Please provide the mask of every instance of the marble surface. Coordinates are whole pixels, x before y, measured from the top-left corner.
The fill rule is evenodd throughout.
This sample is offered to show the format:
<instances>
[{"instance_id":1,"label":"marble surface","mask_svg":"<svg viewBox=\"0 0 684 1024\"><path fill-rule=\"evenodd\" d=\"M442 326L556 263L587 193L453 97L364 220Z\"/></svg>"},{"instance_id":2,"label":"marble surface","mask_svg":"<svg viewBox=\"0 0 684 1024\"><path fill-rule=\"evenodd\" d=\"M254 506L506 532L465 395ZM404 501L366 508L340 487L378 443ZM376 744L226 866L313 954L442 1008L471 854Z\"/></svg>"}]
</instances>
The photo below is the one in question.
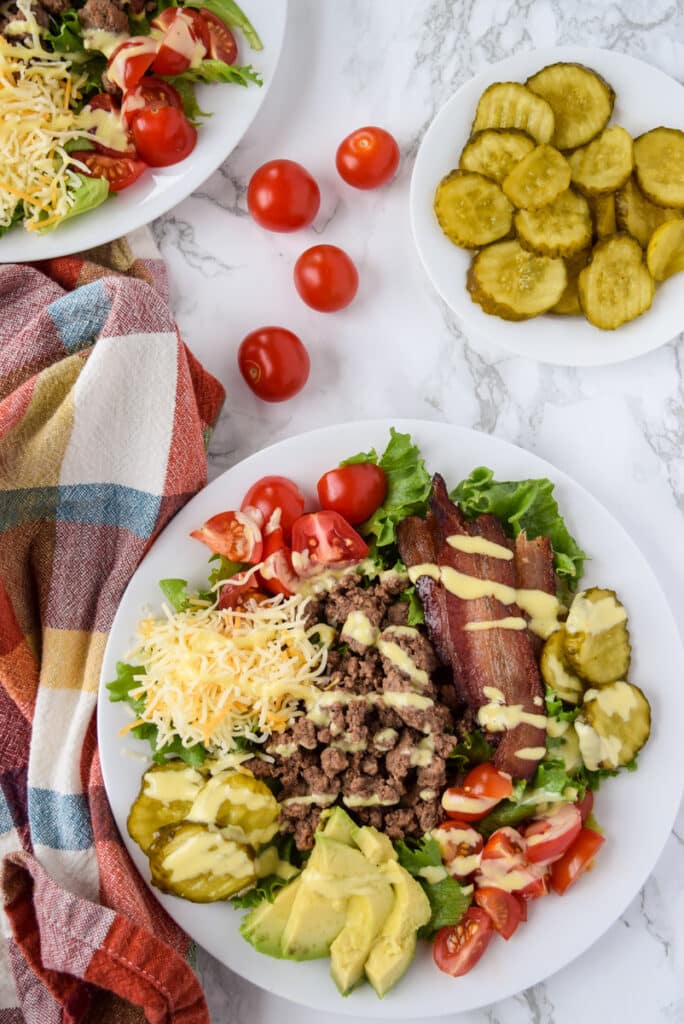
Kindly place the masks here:
<instances>
[{"instance_id":1,"label":"marble surface","mask_svg":"<svg viewBox=\"0 0 684 1024\"><path fill-rule=\"evenodd\" d=\"M224 166L194 195L154 225L155 236L170 267L174 306L182 332L192 349L225 384L229 395L209 452L212 477L270 442L314 427L369 416L410 416L463 424L515 442L553 462L591 490L629 530L654 566L680 623L684 617L684 343L682 337L646 357L608 368L579 370L543 366L496 349L470 345L428 283L411 246L407 193L414 155L431 118L456 87L483 66L519 50L568 43L605 46L643 58L682 80L684 73L684 2L680 0L519 0L293 0L283 56L272 91L246 138ZM618 922L580 959L535 988L482 1011L444 1019L465 1024L573 1024L577 1021L665 1024L684 1021L684 814L683 810L651 878ZM294 235L271 235L259 229L247 215L245 191L251 171L264 160L281 156L302 161L318 179L324 199L314 227ZM269 322L295 329L309 347L313 367L307 388L291 402L270 406L255 400L238 375L235 351L246 332ZM361 283L357 299L347 311L329 316L310 311L297 297L290 274L298 253L320 239L346 247L358 265ZM199 951L197 966L216 1024L276 1024L296 1018L299 1024L319 1024L320 1016L264 993ZM393 131L402 148L402 169L391 187L368 193L355 192L339 181L333 168L336 145L349 130L366 123L378 123ZM674 756L663 771L679 771ZM345 1018L327 1015L330 1024Z\"/></svg>"}]
</instances>

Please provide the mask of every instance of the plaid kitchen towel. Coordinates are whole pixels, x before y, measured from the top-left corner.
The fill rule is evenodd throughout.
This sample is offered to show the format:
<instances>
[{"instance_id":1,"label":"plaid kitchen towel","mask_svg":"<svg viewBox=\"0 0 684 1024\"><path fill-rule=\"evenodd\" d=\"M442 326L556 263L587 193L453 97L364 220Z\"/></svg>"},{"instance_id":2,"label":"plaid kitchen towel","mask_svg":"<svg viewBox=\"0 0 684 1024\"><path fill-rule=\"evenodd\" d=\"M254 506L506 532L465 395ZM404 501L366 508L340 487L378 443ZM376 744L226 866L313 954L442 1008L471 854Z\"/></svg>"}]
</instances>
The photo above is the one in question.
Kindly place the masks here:
<instances>
[{"instance_id":1,"label":"plaid kitchen towel","mask_svg":"<svg viewBox=\"0 0 684 1024\"><path fill-rule=\"evenodd\" d=\"M149 235L143 233L127 242L35 266L0 266L0 860L4 911L0 955L0 1024L64 1024L149 1021L167 1024L206 1024L209 1019L201 988L187 961L190 943L148 892L121 843L104 792L94 721L99 671L107 634L126 584L152 540L173 515L206 481L205 445L224 398L222 386L195 361L179 337L169 308L165 271Z\"/></svg>"}]
</instances>

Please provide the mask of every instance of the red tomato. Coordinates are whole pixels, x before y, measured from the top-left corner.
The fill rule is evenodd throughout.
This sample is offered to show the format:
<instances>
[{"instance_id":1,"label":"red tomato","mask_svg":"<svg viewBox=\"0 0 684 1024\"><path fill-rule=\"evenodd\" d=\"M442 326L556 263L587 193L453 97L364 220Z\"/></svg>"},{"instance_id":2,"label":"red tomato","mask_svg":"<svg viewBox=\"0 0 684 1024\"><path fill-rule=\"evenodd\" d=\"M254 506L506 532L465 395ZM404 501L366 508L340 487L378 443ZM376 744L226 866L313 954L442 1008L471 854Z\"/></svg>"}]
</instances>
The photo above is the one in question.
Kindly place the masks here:
<instances>
[{"instance_id":1,"label":"red tomato","mask_svg":"<svg viewBox=\"0 0 684 1024\"><path fill-rule=\"evenodd\" d=\"M257 589L255 574L250 572L243 571L235 574L227 581L221 589L217 605L218 609L234 609L242 607L250 600L264 600L264 595Z\"/></svg>"},{"instance_id":2,"label":"red tomato","mask_svg":"<svg viewBox=\"0 0 684 1024\"><path fill-rule=\"evenodd\" d=\"M86 165L90 176L105 178L109 184L110 190L114 192L122 190L133 184L148 167L144 162L128 154L123 154L104 153L93 150L75 151L70 154L71 160L77 160Z\"/></svg>"},{"instance_id":3,"label":"red tomato","mask_svg":"<svg viewBox=\"0 0 684 1024\"><path fill-rule=\"evenodd\" d=\"M454 977L462 976L470 971L483 955L489 943L493 930L492 919L480 908L470 906L459 924L442 928L436 934L433 949L433 958L438 968Z\"/></svg>"},{"instance_id":4,"label":"red tomato","mask_svg":"<svg viewBox=\"0 0 684 1024\"><path fill-rule=\"evenodd\" d=\"M490 837L485 845L483 852L483 859L500 860L504 859L512 865L521 865L525 863L526 855L526 843L524 837L515 829L509 826L505 826L496 830Z\"/></svg>"},{"instance_id":5,"label":"red tomato","mask_svg":"<svg viewBox=\"0 0 684 1024\"><path fill-rule=\"evenodd\" d=\"M299 338L287 329L276 327L264 327L250 333L243 339L238 350L238 365L245 382L258 397L265 401L278 402L291 398L303 388L309 376L310 362L307 351Z\"/></svg>"},{"instance_id":6,"label":"red tomato","mask_svg":"<svg viewBox=\"0 0 684 1024\"><path fill-rule=\"evenodd\" d=\"M358 289L358 272L350 257L340 248L330 245L316 245L302 253L295 264L294 273L294 282L299 295L307 305L321 312L334 312L346 307L353 301Z\"/></svg>"},{"instance_id":7,"label":"red tomato","mask_svg":"<svg viewBox=\"0 0 684 1024\"><path fill-rule=\"evenodd\" d=\"M547 873L545 869L542 874L538 874L526 885L516 892L524 900L529 902L548 894L549 889Z\"/></svg>"},{"instance_id":8,"label":"red tomato","mask_svg":"<svg viewBox=\"0 0 684 1024\"><path fill-rule=\"evenodd\" d=\"M466 777L464 784L465 790L475 796L480 796L500 800L505 799L511 795L513 788L512 779L509 774L498 770L490 763L485 762L472 768Z\"/></svg>"},{"instance_id":9,"label":"red tomato","mask_svg":"<svg viewBox=\"0 0 684 1024\"><path fill-rule=\"evenodd\" d=\"M296 572L302 576L310 575L322 566L334 565L339 568L356 563L368 554L368 545L338 513L331 511L305 514L298 518L293 525L292 534L293 564Z\"/></svg>"},{"instance_id":10,"label":"red tomato","mask_svg":"<svg viewBox=\"0 0 684 1024\"><path fill-rule=\"evenodd\" d=\"M373 189L386 183L393 177L399 164L400 154L398 144L392 135L382 128L370 126L356 130L344 139L337 149L336 162L338 173L348 184L359 189Z\"/></svg>"},{"instance_id":11,"label":"red tomato","mask_svg":"<svg viewBox=\"0 0 684 1024\"><path fill-rule=\"evenodd\" d=\"M512 894L518 904L520 915L520 922L526 922L528 918L527 900L517 892Z\"/></svg>"},{"instance_id":12,"label":"red tomato","mask_svg":"<svg viewBox=\"0 0 684 1024\"><path fill-rule=\"evenodd\" d=\"M509 939L515 931L522 918L521 905L524 905L524 901L519 901L514 894L492 887L483 887L475 890L474 897L475 901L491 918L494 929L500 933L505 940Z\"/></svg>"},{"instance_id":13,"label":"red tomato","mask_svg":"<svg viewBox=\"0 0 684 1024\"><path fill-rule=\"evenodd\" d=\"M227 64L233 64L237 58L238 48L234 35L221 18L205 8L201 8L199 13L205 23L208 30L209 40L208 52L210 58L222 61Z\"/></svg>"},{"instance_id":14,"label":"red tomato","mask_svg":"<svg viewBox=\"0 0 684 1024\"><path fill-rule=\"evenodd\" d=\"M583 798L575 805L580 812L582 823L583 825L584 823L593 810L594 800L593 792L591 790L587 789Z\"/></svg>"},{"instance_id":15,"label":"red tomato","mask_svg":"<svg viewBox=\"0 0 684 1024\"><path fill-rule=\"evenodd\" d=\"M311 224L317 214L320 203L320 192L317 183L305 168L292 160L280 159L267 162L257 169L250 179L247 196L248 208L254 220L265 229L276 232L287 232L297 230Z\"/></svg>"},{"instance_id":16,"label":"red tomato","mask_svg":"<svg viewBox=\"0 0 684 1024\"><path fill-rule=\"evenodd\" d=\"M216 554L222 555L232 561L255 564L261 561L263 546L262 534L258 524L249 516L243 512L233 511L226 511L210 518L201 529L191 532L190 536L203 542Z\"/></svg>"},{"instance_id":17,"label":"red tomato","mask_svg":"<svg viewBox=\"0 0 684 1024\"><path fill-rule=\"evenodd\" d=\"M165 30L152 66L153 72L163 75L180 75L208 54L210 42L208 26L199 13L191 8L169 7L152 22L153 27Z\"/></svg>"},{"instance_id":18,"label":"red tomato","mask_svg":"<svg viewBox=\"0 0 684 1024\"><path fill-rule=\"evenodd\" d=\"M327 472L319 479L317 487L319 500L322 508L338 512L351 524L361 523L368 519L384 501L387 491L387 479L383 470L372 463L359 463L337 468Z\"/></svg>"},{"instance_id":19,"label":"red tomato","mask_svg":"<svg viewBox=\"0 0 684 1024\"><path fill-rule=\"evenodd\" d=\"M527 859L532 863L549 862L559 859L573 843L583 825L580 811L573 804L561 804L542 817L535 819L525 830L525 837L527 844Z\"/></svg>"},{"instance_id":20,"label":"red tomato","mask_svg":"<svg viewBox=\"0 0 684 1024\"><path fill-rule=\"evenodd\" d=\"M512 793L512 780L510 775L500 772L488 763L475 766L466 777L462 787L451 787L444 792L442 798L442 806L450 816L469 821L480 820L498 803Z\"/></svg>"},{"instance_id":21,"label":"red tomato","mask_svg":"<svg viewBox=\"0 0 684 1024\"><path fill-rule=\"evenodd\" d=\"M467 879L479 867L483 841L482 836L466 822L455 820L447 820L439 825L432 833L440 848L442 860L451 876L463 880Z\"/></svg>"},{"instance_id":22,"label":"red tomato","mask_svg":"<svg viewBox=\"0 0 684 1024\"><path fill-rule=\"evenodd\" d=\"M129 90L124 94L121 111L125 121L130 126L143 109L157 109L167 106L171 106L182 110L182 100L176 89L167 82L162 79L152 75L146 75L134 90Z\"/></svg>"},{"instance_id":23,"label":"red tomato","mask_svg":"<svg viewBox=\"0 0 684 1024\"><path fill-rule=\"evenodd\" d=\"M518 894L526 899L532 899L542 895L547 891L545 877L546 869L540 865L530 865L526 859L526 841L513 827L504 827L495 831L485 845L482 855L480 869L475 879L477 887L491 887Z\"/></svg>"},{"instance_id":24,"label":"red tomato","mask_svg":"<svg viewBox=\"0 0 684 1024\"><path fill-rule=\"evenodd\" d=\"M582 828L574 842L562 857L551 866L551 886L560 896L586 871L591 869L596 855L604 841L603 837L593 830Z\"/></svg>"},{"instance_id":25,"label":"red tomato","mask_svg":"<svg viewBox=\"0 0 684 1024\"><path fill-rule=\"evenodd\" d=\"M168 166L185 159L194 149L197 139L197 131L185 116L182 110L171 106L154 108L144 108L133 120L133 132L136 150L148 165L155 167Z\"/></svg>"},{"instance_id":26,"label":"red tomato","mask_svg":"<svg viewBox=\"0 0 684 1024\"><path fill-rule=\"evenodd\" d=\"M106 72L109 80L122 91L135 88L155 59L158 47L157 41L147 36L129 38L120 44L112 53L108 61Z\"/></svg>"},{"instance_id":27,"label":"red tomato","mask_svg":"<svg viewBox=\"0 0 684 1024\"><path fill-rule=\"evenodd\" d=\"M119 109L118 105L114 100L111 94L105 93L99 93L89 99L85 106L93 110L103 109L109 112L118 113Z\"/></svg>"},{"instance_id":28,"label":"red tomato","mask_svg":"<svg viewBox=\"0 0 684 1024\"><path fill-rule=\"evenodd\" d=\"M282 527L277 527L266 535L264 542L263 561L259 574L261 584L268 592L275 595L282 594L288 596L295 592L299 581L293 569L291 551L285 542Z\"/></svg>"},{"instance_id":29,"label":"red tomato","mask_svg":"<svg viewBox=\"0 0 684 1024\"><path fill-rule=\"evenodd\" d=\"M289 542L294 521L303 513L305 500L295 483L290 479L280 476L266 476L257 481L246 493L241 505L241 510L256 513L255 518L261 517L263 527L266 528L274 512L279 511L279 522L285 541Z\"/></svg>"}]
</instances>

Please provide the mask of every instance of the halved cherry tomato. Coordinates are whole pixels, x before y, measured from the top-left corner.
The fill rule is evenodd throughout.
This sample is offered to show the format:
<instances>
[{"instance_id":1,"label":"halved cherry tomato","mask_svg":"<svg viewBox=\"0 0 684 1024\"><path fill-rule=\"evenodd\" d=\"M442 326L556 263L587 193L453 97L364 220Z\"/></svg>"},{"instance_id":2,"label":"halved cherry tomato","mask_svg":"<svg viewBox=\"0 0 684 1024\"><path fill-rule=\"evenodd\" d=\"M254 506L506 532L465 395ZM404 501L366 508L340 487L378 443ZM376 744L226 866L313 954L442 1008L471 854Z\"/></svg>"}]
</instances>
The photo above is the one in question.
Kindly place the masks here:
<instances>
[{"instance_id":1,"label":"halved cherry tomato","mask_svg":"<svg viewBox=\"0 0 684 1024\"><path fill-rule=\"evenodd\" d=\"M561 895L585 872L592 868L596 854L604 842L604 838L592 829L582 828L574 842L562 857L551 866L551 886L555 892Z\"/></svg>"},{"instance_id":2,"label":"halved cherry tomato","mask_svg":"<svg viewBox=\"0 0 684 1024\"><path fill-rule=\"evenodd\" d=\"M549 893L549 880L547 868L543 869L542 873L534 874L542 866L537 866L532 869L533 877L530 882L517 891L518 895L524 900L529 902L537 899Z\"/></svg>"},{"instance_id":3,"label":"halved cherry tomato","mask_svg":"<svg viewBox=\"0 0 684 1024\"><path fill-rule=\"evenodd\" d=\"M461 880L467 879L478 869L480 862L480 856L483 846L483 837L465 821L447 820L435 828L432 834L439 846L442 859L450 875Z\"/></svg>"},{"instance_id":4,"label":"halved cherry tomato","mask_svg":"<svg viewBox=\"0 0 684 1024\"><path fill-rule=\"evenodd\" d=\"M333 312L343 309L351 303L357 293L359 280L357 268L346 252L337 246L322 243L305 250L296 261L294 269L294 282L299 295L306 304L320 312Z\"/></svg>"},{"instance_id":5,"label":"halved cherry tomato","mask_svg":"<svg viewBox=\"0 0 684 1024\"><path fill-rule=\"evenodd\" d=\"M484 763L474 767L466 777L462 787L449 787L442 795L442 806L450 816L469 821L481 820L498 802L512 794L512 780L510 775L500 772L489 763Z\"/></svg>"},{"instance_id":6,"label":"halved cherry tomato","mask_svg":"<svg viewBox=\"0 0 684 1024\"><path fill-rule=\"evenodd\" d=\"M123 190L133 184L147 168L146 164L134 156L124 153L119 154L99 152L95 150L75 151L70 154L72 160L77 160L86 165L89 175L95 177L103 177L108 181L110 190L114 192Z\"/></svg>"},{"instance_id":7,"label":"halved cherry tomato","mask_svg":"<svg viewBox=\"0 0 684 1024\"><path fill-rule=\"evenodd\" d=\"M358 189L372 189L384 184L392 178L398 167L400 156L399 148L393 136L384 129L372 125L355 130L340 143L336 155L336 164L338 172L345 182Z\"/></svg>"},{"instance_id":8,"label":"halved cherry tomato","mask_svg":"<svg viewBox=\"0 0 684 1024\"><path fill-rule=\"evenodd\" d=\"M112 95L108 93L99 93L89 98L86 107L95 110L102 109L111 112L119 112L119 105L115 101Z\"/></svg>"},{"instance_id":9,"label":"halved cherry tomato","mask_svg":"<svg viewBox=\"0 0 684 1024\"><path fill-rule=\"evenodd\" d=\"M580 812L582 823L584 823L593 810L594 800L594 796L591 790L587 789L583 798L575 805Z\"/></svg>"},{"instance_id":10,"label":"halved cherry tomato","mask_svg":"<svg viewBox=\"0 0 684 1024\"><path fill-rule=\"evenodd\" d=\"M208 50L210 58L222 61L227 64L233 64L237 58L238 48L235 37L224 21L212 12L204 8L200 8L199 13L207 26L209 37L209 43Z\"/></svg>"},{"instance_id":11,"label":"halved cherry tomato","mask_svg":"<svg viewBox=\"0 0 684 1024\"><path fill-rule=\"evenodd\" d=\"M280 476L266 476L255 482L245 495L241 505L242 511L247 511L255 517L261 516L263 529L266 530L275 512L279 511L278 525L282 528L283 536L286 543L291 539L292 526L295 520L303 513L305 500L297 485L290 479Z\"/></svg>"},{"instance_id":12,"label":"halved cherry tomato","mask_svg":"<svg viewBox=\"0 0 684 1024\"><path fill-rule=\"evenodd\" d=\"M521 922L526 922L528 918L528 901L518 893L513 893L513 898L517 901L519 909Z\"/></svg>"},{"instance_id":13,"label":"halved cherry tomato","mask_svg":"<svg viewBox=\"0 0 684 1024\"><path fill-rule=\"evenodd\" d=\"M207 545L211 551L236 562L244 562L255 564L261 561L263 549L263 541L261 531L257 523L249 516L242 512L230 510L216 515L207 520L201 528L191 532L190 536Z\"/></svg>"},{"instance_id":14,"label":"halved cherry tomato","mask_svg":"<svg viewBox=\"0 0 684 1024\"><path fill-rule=\"evenodd\" d=\"M238 365L243 378L252 391L262 400L272 402L284 401L296 395L304 386L309 376L310 364L308 352L299 338L292 332L284 328L272 326L253 331L244 338L238 349Z\"/></svg>"},{"instance_id":15,"label":"halved cherry tomato","mask_svg":"<svg viewBox=\"0 0 684 1024\"><path fill-rule=\"evenodd\" d=\"M124 94L121 109L122 115L126 123L130 126L143 109L158 109L162 107L171 106L182 110L182 100L176 89L167 82L153 75L145 75L137 87L133 90L129 90Z\"/></svg>"},{"instance_id":16,"label":"halved cherry tomato","mask_svg":"<svg viewBox=\"0 0 684 1024\"><path fill-rule=\"evenodd\" d=\"M184 115L183 111L175 107L166 106L158 108L144 108L133 120L133 133L136 150L148 165L155 167L172 165L186 158L193 150L197 141L197 131Z\"/></svg>"},{"instance_id":17,"label":"halved cherry tomato","mask_svg":"<svg viewBox=\"0 0 684 1024\"><path fill-rule=\"evenodd\" d=\"M260 601L267 598L256 586L256 574L243 571L235 574L227 581L221 589L217 605L218 609L234 609L242 607L250 600Z\"/></svg>"},{"instance_id":18,"label":"halved cherry tomato","mask_svg":"<svg viewBox=\"0 0 684 1024\"><path fill-rule=\"evenodd\" d=\"M280 159L266 162L254 172L248 186L247 201L250 214L259 225L268 230L276 232L290 232L309 225L315 219L320 203L320 190L315 180L303 166L291 160Z\"/></svg>"},{"instance_id":19,"label":"halved cherry tomato","mask_svg":"<svg viewBox=\"0 0 684 1024\"><path fill-rule=\"evenodd\" d=\"M511 795L513 788L512 779L509 774L498 770L489 761L474 766L465 778L464 787L468 792L475 796L482 796L499 800L505 799Z\"/></svg>"},{"instance_id":20,"label":"halved cherry tomato","mask_svg":"<svg viewBox=\"0 0 684 1024\"><path fill-rule=\"evenodd\" d=\"M338 512L352 525L361 523L368 519L384 501L387 491L387 478L381 467L369 462L342 466L327 472L318 480L317 489L321 508Z\"/></svg>"},{"instance_id":21,"label":"halved cherry tomato","mask_svg":"<svg viewBox=\"0 0 684 1024\"><path fill-rule=\"evenodd\" d=\"M298 575L305 576L317 572L321 567L334 565L339 568L354 564L364 558L368 553L368 545L343 517L332 511L305 514L298 518L292 526L293 565Z\"/></svg>"},{"instance_id":22,"label":"halved cherry tomato","mask_svg":"<svg viewBox=\"0 0 684 1024\"><path fill-rule=\"evenodd\" d=\"M525 830L525 837L527 844L527 858L531 863L550 862L559 859L571 845L579 833L582 826L581 812L573 804L561 804L543 816L532 821Z\"/></svg>"},{"instance_id":23,"label":"halved cherry tomato","mask_svg":"<svg viewBox=\"0 0 684 1024\"><path fill-rule=\"evenodd\" d=\"M288 596L295 592L299 581L293 569L291 549L285 543L282 528L278 526L265 535L262 566L259 571L259 576L261 584L265 590L274 595L281 594Z\"/></svg>"},{"instance_id":24,"label":"halved cherry tomato","mask_svg":"<svg viewBox=\"0 0 684 1024\"><path fill-rule=\"evenodd\" d=\"M494 929L500 933L505 940L509 939L515 931L522 918L521 907L525 901L519 901L513 894L497 888L485 886L481 888L476 888L474 895L475 901L491 918Z\"/></svg>"},{"instance_id":25,"label":"halved cherry tomato","mask_svg":"<svg viewBox=\"0 0 684 1024\"><path fill-rule=\"evenodd\" d=\"M486 912L480 908L471 906L457 925L444 927L437 932L433 948L433 958L438 968L454 977L462 976L469 972L483 955L489 943L493 930L492 920Z\"/></svg>"},{"instance_id":26,"label":"halved cherry tomato","mask_svg":"<svg viewBox=\"0 0 684 1024\"><path fill-rule=\"evenodd\" d=\"M489 859L498 860L505 859L512 865L523 865L526 861L526 842L523 836L515 829L509 826L503 826L492 833L483 850L483 859Z\"/></svg>"},{"instance_id":27,"label":"halved cherry tomato","mask_svg":"<svg viewBox=\"0 0 684 1024\"><path fill-rule=\"evenodd\" d=\"M165 9L159 17L154 19L152 23L153 27L164 31L152 68L153 72L163 75L178 75L195 65L208 54L210 45L209 28L200 13L190 8L169 7Z\"/></svg>"},{"instance_id":28,"label":"halved cherry tomato","mask_svg":"<svg viewBox=\"0 0 684 1024\"><path fill-rule=\"evenodd\" d=\"M485 845L482 855L480 868L475 880L477 887L491 887L518 894L525 899L534 899L544 894L547 890L545 877L547 867L540 865L532 865L527 860L525 839L513 827L502 827L494 832Z\"/></svg>"},{"instance_id":29,"label":"halved cherry tomato","mask_svg":"<svg viewBox=\"0 0 684 1024\"><path fill-rule=\"evenodd\" d=\"M130 37L121 43L112 53L108 61L106 74L109 80L122 91L135 88L156 57L158 46L157 41L148 36Z\"/></svg>"}]
</instances>

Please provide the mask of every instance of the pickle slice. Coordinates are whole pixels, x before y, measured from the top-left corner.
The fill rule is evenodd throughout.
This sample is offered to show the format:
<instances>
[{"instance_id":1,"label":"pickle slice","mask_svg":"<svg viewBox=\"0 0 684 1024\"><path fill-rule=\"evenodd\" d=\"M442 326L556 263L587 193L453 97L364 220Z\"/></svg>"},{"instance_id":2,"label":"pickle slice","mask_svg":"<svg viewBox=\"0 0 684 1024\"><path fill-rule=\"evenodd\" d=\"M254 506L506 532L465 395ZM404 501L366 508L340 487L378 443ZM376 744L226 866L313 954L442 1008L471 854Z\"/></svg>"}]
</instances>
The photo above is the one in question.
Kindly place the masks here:
<instances>
[{"instance_id":1,"label":"pickle slice","mask_svg":"<svg viewBox=\"0 0 684 1024\"><path fill-rule=\"evenodd\" d=\"M575 723L583 761L590 771L601 769L613 770L629 764L646 743L650 734L651 712L648 700L639 688L620 679L597 690L592 688L586 692L581 712Z\"/></svg>"},{"instance_id":2,"label":"pickle slice","mask_svg":"<svg viewBox=\"0 0 684 1024\"><path fill-rule=\"evenodd\" d=\"M682 211L672 208L664 208L651 202L643 195L633 175L616 194L615 198L617 227L622 231L626 231L634 237L645 250L651 237L657 228L662 224L681 217Z\"/></svg>"},{"instance_id":3,"label":"pickle slice","mask_svg":"<svg viewBox=\"0 0 684 1024\"><path fill-rule=\"evenodd\" d=\"M648 244L647 253L647 265L650 272L656 281L663 281L671 276L684 270L684 218L663 223L653 234Z\"/></svg>"},{"instance_id":4,"label":"pickle slice","mask_svg":"<svg viewBox=\"0 0 684 1024\"><path fill-rule=\"evenodd\" d=\"M467 278L467 287L473 301L478 303L485 312L511 321L524 320L547 311L560 299L567 282L566 268L562 260L539 256L523 249L517 241L506 241L487 247L474 257Z\"/></svg>"},{"instance_id":5,"label":"pickle slice","mask_svg":"<svg viewBox=\"0 0 684 1024\"><path fill-rule=\"evenodd\" d=\"M595 234L599 240L611 236L617 232L615 194L610 194L593 196L589 200L589 204L593 221Z\"/></svg>"},{"instance_id":6,"label":"pickle slice","mask_svg":"<svg viewBox=\"0 0 684 1024\"><path fill-rule=\"evenodd\" d=\"M589 206L585 198L567 189L550 203L538 210L520 210L515 213L514 221L519 240L524 247L542 255L555 257L559 256L568 257L586 248L592 241L592 224Z\"/></svg>"},{"instance_id":7,"label":"pickle slice","mask_svg":"<svg viewBox=\"0 0 684 1024\"><path fill-rule=\"evenodd\" d=\"M223 829L226 835L240 842L255 846L262 845L270 840L276 832L279 809L277 801L265 783L251 776L229 770L214 775L201 789L186 817L190 821L214 824Z\"/></svg>"},{"instance_id":8,"label":"pickle slice","mask_svg":"<svg viewBox=\"0 0 684 1024\"><path fill-rule=\"evenodd\" d=\"M526 209L537 209L550 203L569 187L571 178L570 166L562 154L549 145L540 145L533 150L516 165L503 181L502 188L505 194L516 207Z\"/></svg>"},{"instance_id":9,"label":"pickle slice","mask_svg":"<svg viewBox=\"0 0 684 1024\"><path fill-rule=\"evenodd\" d=\"M654 203L661 206L684 209L684 132L666 127L658 127L642 135L634 141L634 156L637 181L644 195Z\"/></svg>"},{"instance_id":10,"label":"pickle slice","mask_svg":"<svg viewBox=\"0 0 684 1024\"><path fill-rule=\"evenodd\" d=\"M587 248L570 257L565 260L567 276L567 282L566 287L560 299L551 309L550 313L565 315L582 315L582 309L579 301L578 286L578 280L579 274L589 261L591 254L591 249Z\"/></svg>"},{"instance_id":11,"label":"pickle slice","mask_svg":"<svg viewBox=\"0 0 684 1024\"><path fill-rule=\"evenodd\" d=\"M183 820L192 806L194 800L206 781L201 773L178 758L152 767L143 774L139 795L131 807L127 822L127 827L130 837L147 853L159 829L167 825Z\"/></svg>"},{"instance_id":12,"label":"pickle slice","mask_svg":"<svg viewBox=\"0 0 684 1024\"><path fill-rule=\"evenodd\" d=\"M434 201L434 211L441 228L450 241L464 248L478 248L505 237L511 230L513 211L512 206L497 184L478 173L455 169L441 181L436 190Z\"/></svg>"},{"instance_id":13,"label":"pickle slice","mask_svg":"<svg viewBox=\"0 0 684 1024\"><path fill-rule=\"evenodd\" d=\"M654 293L654 282L643 260L643 253L637 241L627 235L615 235L598 243L594 249L590 263L579 275L579 297L582 310L591 323L604 330L612 330L644 313L651 305Z\"/></svg>"},{"instance_id":14,"label":"pickle slice","mask_svg":"<svg viewBox=\"0 0 684 1024\"><path fill-rule=\"evenodd\" d=\"M525 132L515 129L500 129L492 128L476 133L465 146L460 156L459 165L461 169L477 172L494 181L500 183L520 160L535 147L535 142Z\"/></svg>"},{"instance_id":15,"label":"pickle slice","mask_svg":"<svg viewBox=\"0 0 684 1024\"><path fill-rule=\"evenodd\" d=\"M161 890L194 902L203 903L223 900L253 883L256 878L254 856L247 847L223 836L221 832L201 824L185 822L162 827L149 852L149 860L153 885Z\"/></svg>"},{"instance_id":16,"label":"pickle slice","mask_svg":"<svg viewBox=\"0 0 684 1024\"><path fill-rule=\"evenodd\" d=\"M626 611L614 591L595 587L575 594L564 628L564 654L567 661L577 674L594 685L603 685L624 678L630 665L631 653Z\"/></svg>"},{"instance_id":17,"label":"pickle slice","mask_svg":"<svg viewBox=\"0 0 684 1024\"><path fill-rule=\"evenodd\" d=\"M584 694L585 684L570 668L565 657L565 630L561 628L552 634L546 641L543 648L540 661L540 670L545 683L564 701L576 705L580 703Z\"/></svg>"},{"instance_id":18,"label":"pickle slice","mask_svg":"<svg viewBox=\"0 0 684 1024\"><path fill-rule=\"evenodd\" d=\"M549 143L553 137L555 124L553 111L548 102L532 92L523 85L516 82L500 82L492 85L486 89L479 100L474 121L471 130L472 134L486 129L497 128L515 128L524 131L539 143Z\"/></svg>"},{"instance_id":19,"label":"pickle slice","mask_svg":"<svg viewBox=\"0 0 684 1024\"><path fill-rule=\"evenodd\" d=\"M609 84L593 70L582 65L573 63L557 63L545 67L527 80L526 85L531 91L544 98L551 106L555 119L555 130L552 141L557 148L565 150L584 145L601 132L610 120L615 99L615 93Z\"/></svg>"},{"instance_id":20,"label":"pickle slice","mask_svg":"<svg viewBox=\"0 0 684 1024\"><path fill-rule=\"evenodd\" d=\"M634 165L634 145L631 136L621 126L612 126L587 145L573 152L568 158L571 167L573 184L587 195L601 195L613 192L624 185L631 175Z\"/></svg>"}]
</instances>

